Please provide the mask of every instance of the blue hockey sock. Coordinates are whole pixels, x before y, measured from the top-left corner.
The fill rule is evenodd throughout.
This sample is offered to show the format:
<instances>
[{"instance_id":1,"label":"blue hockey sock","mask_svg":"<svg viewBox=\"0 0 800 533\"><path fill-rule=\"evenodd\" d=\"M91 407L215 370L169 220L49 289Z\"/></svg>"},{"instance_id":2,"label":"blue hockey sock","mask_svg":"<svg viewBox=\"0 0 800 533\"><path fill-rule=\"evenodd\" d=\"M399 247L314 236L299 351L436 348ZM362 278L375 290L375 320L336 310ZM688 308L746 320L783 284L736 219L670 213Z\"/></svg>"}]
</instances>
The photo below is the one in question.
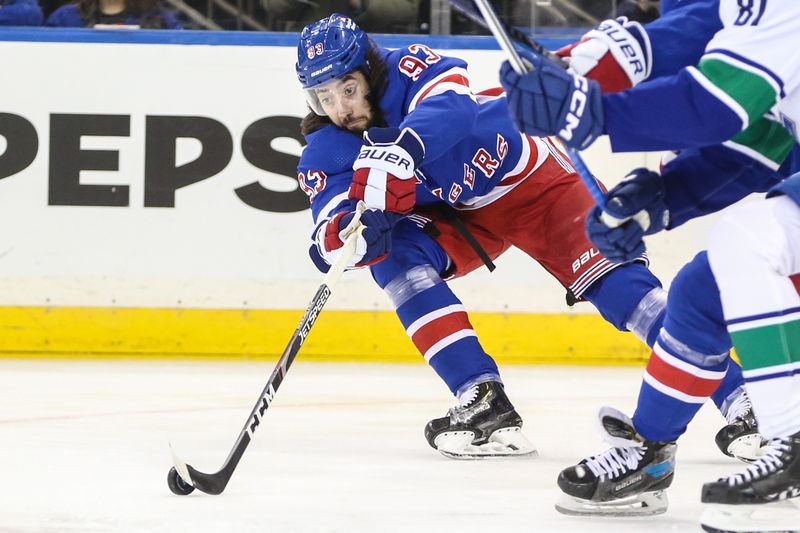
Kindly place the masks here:
<instances>
[{"instance_id":1,"label":"blue hockey sock","mask_svg":"<svg viewBox=\"0 0 800 533\"><path fill-rule=\"evenodd\" d=\"M499 381L499 372L493 359L485 353L470 322L464 306L443 281L428 288L409 299L397 309L397 314L406 329L407 333L419 351L455 395L466 384L481 376L484 382L492 375Z\"/></svg>"},{"instance_id":2,"label":"blue hockey sock","mask_svg":"<svg viewBox=\"0 0 800 533\"><path fill-rule=\"evenodd\" d=\"M652 347L663 322L666 304L666 294L659 281L644 264L637 262L622 264L606 274L583 293L583 297L592 303L606 320L622 331L631 331L640 339Z\"/></svg>"},{"instance_id":3,"label":"blue hockey sock","mask_svg":"<svg viewBox=\"0 0 800 533\"><path fill-rule=\"evenodd\" d=\"M711 273L705 253L700 253L678 273L671 284L664 323L645 372L636 412L633 418L636 429L646 438L657 441L673 441L684 433L687 425L708 397L714 396L715 403L720 407L726 396L742 384L741 372L729 358L730 339L723 319L718 289Z\"/></svg>"}]
</instances>

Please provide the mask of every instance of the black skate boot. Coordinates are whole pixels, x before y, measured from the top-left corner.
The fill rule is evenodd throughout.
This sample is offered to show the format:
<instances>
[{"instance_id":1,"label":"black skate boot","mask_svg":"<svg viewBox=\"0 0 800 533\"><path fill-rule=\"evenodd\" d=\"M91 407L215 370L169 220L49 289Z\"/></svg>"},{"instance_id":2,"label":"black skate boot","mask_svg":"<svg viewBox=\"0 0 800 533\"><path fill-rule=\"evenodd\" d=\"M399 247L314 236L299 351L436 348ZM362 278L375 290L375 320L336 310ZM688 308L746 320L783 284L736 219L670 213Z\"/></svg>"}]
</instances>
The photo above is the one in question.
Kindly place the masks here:
<instances>
[{"instance_id":1,"label":"black skate boot","mask_svg":"<svg viewBox=\"0 0 800 533\"><path fill-rule=\"evenodd\" d=\"M747 463L754 463L761 455L770 442L760 435L749 397L743 389L738 389L734 393L735 397L727 409L725 414L728 424L716 434L715 441L720 450L727 456L736 458Z\"/></svg>"},{"instance_id":2,"label":"black skate boot","mask_svg":"<svg viewBox=\"0 0 800 533\"><path fill-rule=\"evenodd\" d=\"M637 433L628 417L615 409L603 407L599 414L601 429L605 440L614 446L601 454L584 459L578 464L562 471L558 478L558 484L564 494L555 509L564 514L575 515L644 516L666 512L668 501L664 490L672 484L675 461L676 444L672 442L653 442L645 439Z\"/></svg>"},{"instance_id":3,"label":"black skate boot","mask_svg":"<svg viewBox=\"0 0 800 533\"><path fill-rule=\"evenodd\" d=\"M449 409L447 416L431 420L425 427L425 437L431 446L447 457L462 459L509 456L536 455L536 450L521 431L522 420L506 395L502 384L496 381L488 381L474 386L466 393L467 399L460 405Z\"/></svg>"},{"instance_id":4,"label":"black skate boot","mask_svg":"<svg viewBox=\"0 0 800 533\"><path fill-rule=\"evenodd\" d=\"M800 532L800 507L795 503L800 500L800 432L788 437L772 439L761 457L751 465L739 472L703 486L701 499L707 506L701 519L702 529L714 533L722 533L730 531L745 532Z\"/></svg>"}]
</instances>

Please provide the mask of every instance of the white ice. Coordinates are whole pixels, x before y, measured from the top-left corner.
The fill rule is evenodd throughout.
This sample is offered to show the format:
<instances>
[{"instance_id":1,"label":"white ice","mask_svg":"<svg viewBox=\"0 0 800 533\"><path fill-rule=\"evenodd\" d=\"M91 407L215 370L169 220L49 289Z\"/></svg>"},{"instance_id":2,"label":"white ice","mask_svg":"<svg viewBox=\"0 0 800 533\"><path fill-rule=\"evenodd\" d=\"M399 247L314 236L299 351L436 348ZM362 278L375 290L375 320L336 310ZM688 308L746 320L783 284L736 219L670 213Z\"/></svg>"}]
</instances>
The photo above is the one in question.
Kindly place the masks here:
<instances>
[{"instance_id":1,"label":"white ice","mask_svg":"<svg viewBox=\"0 0 800 533\"><path fill-rule=\"evenodd\" d=\"M451 404L449 392L426 365L338 364L303 363L302 354L287 376L225 492L217 497L196 492L183 498L170 493L165 480L171 463L168 441L187 462L202 471L213 472L221 467L275 363L271 362L217 362L0 360L0 533L193 532L316 532L535 532L650 533L699 531L701 484L742 467L717 451L712 438L724 421L711 404L703 408L679 444L676 479L669 491L670 508L664 515L648 518L577 518L560 515L553 507L559 493L555 481L559 470L606 448L595 430L595 413L604 403L631 413L639 387L641 368L504 367L503 374L510 397L525 421L525 430L539 450L539 458L466 461L446 459L427 446L422 429L429 419L443 415Z\"/></svg>"}]
</instances>

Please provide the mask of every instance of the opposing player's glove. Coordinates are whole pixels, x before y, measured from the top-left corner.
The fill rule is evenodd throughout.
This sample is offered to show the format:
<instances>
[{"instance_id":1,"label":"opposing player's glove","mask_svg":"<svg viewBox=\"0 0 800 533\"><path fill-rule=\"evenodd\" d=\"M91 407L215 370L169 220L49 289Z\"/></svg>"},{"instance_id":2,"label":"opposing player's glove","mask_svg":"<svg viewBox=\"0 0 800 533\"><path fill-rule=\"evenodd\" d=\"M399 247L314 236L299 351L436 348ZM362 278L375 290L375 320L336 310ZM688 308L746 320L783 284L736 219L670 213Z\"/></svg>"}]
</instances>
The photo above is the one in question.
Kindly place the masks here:
<instances>
[{"instance_id":1,"label":"opposing player's glove","mask_svg":"<svg viewBox=\"0 0 800 533\"><path fill-rule=\"evenodd\" d=\"M626 178L607 193L605 208L595 206L587 216L586 227L588 236L602 254L611 261L617 263L630 261L640 256L645 251L644 236L663 230L669 223L669 212L665 203L665 190L663 180L659 174L644 168L640 168L632 171Z\"/></svg>"},{"instance_id":2,"label":"opposing player's glove","mask_svg":"<svg viewBox=\"0 0 800 533\"><path fill-rule=\"evenodd\" d=\"M507 95L510 114L517 128L528 135L537 136L557 135L569 146L580 149L587 147L603 132L603 118L601 92L596 82L566 71L558 65L537 55L525 53L525 57L533 66L532 72L521 75L517 74L507 60L503 63L500 73L500 79Z\"/></svg>"},{"instance_id":3,"label":"opposing player's glove","mask_svg":"<svg viewBox=\"0 0 800 533\"><path fill-rule=\"evenodd\" d=\"M579 42L568 45L556 51L555 54L562 57L568 62L570 71L598 82L603 92L617 92L628 89L644 80L650 75L652 63L652 53L648 36L644 29L638 22L628 21L626 17L606 20L584 35Z\"/></svg>"},{"instance_id":4,"label":"opposing player's glove","mask_svg":"<svg viewBox=\"0 0 800 533\"><path fill-rule=\"evenodd\" d=\"M385 258L391 250L391 233L394 223L399 219L399 215L387 214L382 211L373 209L366 209L362 214L359 222L355 217L355 211L340 212L332 218L319 224L314 233L314 244L310 249L310 256L316 267L323 272L327 272L337 257L338 252L351 232L355 230L358 223L362 224L364 228L357 241L355 252L347 267L362 267L376 263Z\"/></svg>"},{"instance_id":5,"label":"opposing player's glove","mask_svg":"<svg viewBox=\"0 0 800 533\"><path fill-rule=\"evenodd\" d=\"M396 128L370 128L364 135L364 143L353 166L355 170L348 197L352 200L365 202L367 207L394 213L407 214L413 209L416 199L416 181L414 177L415 170L424 157L424 145L418 136L411 130L407 128L401 131Z\"/></svg>"}]
</instances>

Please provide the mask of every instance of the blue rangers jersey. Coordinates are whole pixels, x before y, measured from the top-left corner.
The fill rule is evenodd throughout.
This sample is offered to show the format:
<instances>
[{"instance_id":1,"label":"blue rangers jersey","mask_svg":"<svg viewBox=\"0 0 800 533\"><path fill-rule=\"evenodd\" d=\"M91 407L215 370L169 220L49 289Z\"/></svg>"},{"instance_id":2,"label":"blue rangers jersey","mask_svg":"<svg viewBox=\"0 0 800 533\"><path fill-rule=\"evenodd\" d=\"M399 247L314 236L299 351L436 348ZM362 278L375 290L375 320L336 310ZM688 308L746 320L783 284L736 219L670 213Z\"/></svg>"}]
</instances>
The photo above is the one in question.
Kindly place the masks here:
<instances>
[{"instance_id":1,"label":"blue rangers jersey","mask_svg":"<svg viewBox=\"0 0 800 533\"><path fill-rule=\"evenodd\" d=\"M388 85L379 105L388 126L413 129L425 145L425 157L416 174L418 182L417 204L441 200L458 209L476 209L488 204L509 192L540 166L555 149L546 140L528 137L516 131L509 117L505 97L500 94L475 95L471 90L465 61L438 55L426 46L417 44L393 51L378 49L388 68ZM361 145L361 139L348 132L329 125L307 136L308 145L302 155L298 169L299 184L311 199L312 213L317 226L348 206L347 191L352 174L351 167ZM571 166L556 154L557 159L571 172Z\"/></svg>"}]
</instances>

